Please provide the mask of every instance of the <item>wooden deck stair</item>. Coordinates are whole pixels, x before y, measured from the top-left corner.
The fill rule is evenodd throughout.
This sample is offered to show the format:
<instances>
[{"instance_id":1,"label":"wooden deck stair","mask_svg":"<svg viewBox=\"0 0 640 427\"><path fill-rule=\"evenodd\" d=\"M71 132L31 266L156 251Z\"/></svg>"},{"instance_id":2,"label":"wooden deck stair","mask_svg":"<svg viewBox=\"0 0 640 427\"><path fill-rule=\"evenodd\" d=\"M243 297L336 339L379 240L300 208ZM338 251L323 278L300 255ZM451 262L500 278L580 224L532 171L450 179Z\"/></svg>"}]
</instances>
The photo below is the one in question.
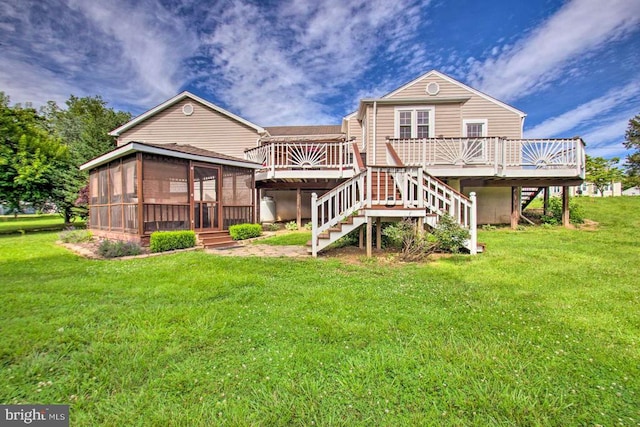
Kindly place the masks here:
<instances>
[{"instance_id":1,"label":"wooden deck stair","mask_svg":"<svg viewBox=\"0 0 640 427\"><path fill-rule=\"evenodd\" d=\"M197 239L200 245L207 249L212 248L219 248L232 247L238 244L231 237L228 231L203 231L201 232L196 232Z\"/></svg>"},{"instance_id":2,"label":"wooden deck stair","mask_svg":"<svg viewBox=\"0 0 640 427\"><path fill-rule=\"evenodd\" d=\"M525 210L534 199L543 191L544 187L523 187L521 193L521 212Z\"/></svg>"}]
</instances>

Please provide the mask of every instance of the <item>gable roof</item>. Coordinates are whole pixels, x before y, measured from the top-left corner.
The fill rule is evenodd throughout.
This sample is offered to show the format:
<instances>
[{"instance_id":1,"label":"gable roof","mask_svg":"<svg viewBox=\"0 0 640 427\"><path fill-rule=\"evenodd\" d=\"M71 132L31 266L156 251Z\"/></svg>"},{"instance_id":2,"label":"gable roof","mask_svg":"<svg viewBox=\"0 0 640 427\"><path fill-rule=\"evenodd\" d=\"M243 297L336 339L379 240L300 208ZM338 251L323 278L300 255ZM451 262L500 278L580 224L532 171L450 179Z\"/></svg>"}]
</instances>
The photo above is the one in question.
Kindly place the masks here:
<instances>
[{"instance_id":1,"label":"gable roof","mask_svg":"<svg viewBox=\"0 0 640 427\"><path fill-rule=\"evenodd\" d=\"M506 109L515 113L522 117L526 117L527 114L501 101L486 94L463 83L451 77L436 70L432 70L424 74L381 97L381 98L386 99L411 86L421 80L434 75L475 94Z\"/></svg>"},{"instance_id":2,"label":"gable roof","mask_svg":"<svg viewBox=\"0 0 640 427\"><path fill-rule=\"evenodd\" d=\"M527 114L501 101L486 94L463 83L451 77L436 70L431 70L406 83L377 99L364 99L360 100L360 104L358 109L343 117L343 120L348 120L355 116L360 116L363 103L369 103L383 99L387 99L399 92L430 76L436 76L445 80L489 101L494 103L508 110L517 114L522 118L527 116ZM459 101L463 102L466 100L462 98L458 100L454 99L448 100L452 102Z\"/></svg>"},{"instance_id":3,"label":"gable roof","mask_svg":"<svg viewBox=\"0 0 640 427\"><path fill-rule=\"evenodd\" d=\"M256 169L261 168L260 164L250 161L218 153L189 145L178 144L174 143L168 144L154 144L132 141L83 164L79 167L82 170L92 169L124 156L138 152L161 155L203 162Z\"/></svg>"},{"instance_id":4,"label":"gable roof","mask_svg":"<svg viewBox=\"0 0 640 427\"><path fill-rule=\"evenodd\" d=\"M253 129L258 133L262 133L266 132L263 128L212 103L187 91L185 91L138 116L121 126L109 132L109 135L114 136L119 136L124 132L132 128L140 123L172 106L181 101L188 98L203 105Z\"/></svg>"}]
</instances>

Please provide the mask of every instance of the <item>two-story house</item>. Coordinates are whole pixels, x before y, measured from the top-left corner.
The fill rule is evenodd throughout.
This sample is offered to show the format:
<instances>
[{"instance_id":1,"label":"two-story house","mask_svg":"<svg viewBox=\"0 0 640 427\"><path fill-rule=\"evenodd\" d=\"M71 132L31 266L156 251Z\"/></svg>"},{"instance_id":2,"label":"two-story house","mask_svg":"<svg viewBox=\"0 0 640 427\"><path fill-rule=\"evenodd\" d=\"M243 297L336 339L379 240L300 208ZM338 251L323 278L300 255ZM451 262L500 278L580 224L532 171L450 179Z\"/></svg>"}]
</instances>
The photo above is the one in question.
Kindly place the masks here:
<instances>
[{"instance_id":1,"label":"two-story house","mask_svg":"<svg viewBox=\"0 0 640 427\"><path fill-rule=\"evenodd\" d=\"M90 170L92 202L90 226L105 235L124 234L144 239L152 230L188 228L200 232L206 244L206 232L223 233L233 223L259 219L261 205L264 215L283 220L310 218L313 226L311 251L315 254L343 235L355 229L367 230L367 250L371 250L373 224L405 217L416 217L417 223L434 225L445 212L471 231L470 252L475 253L477 223L518 223L522 208L546 187L579 185L584 177L584 145L581 139L522 139L525 113L436 71L431 71L379 98L361 99L358 110L344 117L338 125L261 127L186 91L137 117L110 133L118 139L118 148L82 166ZM100 188L100 172L108 182L112 166L135 158L137 167L128 180L138 180L128 209L119 195L112 197L106 183ZM147 171L162 170L177 162L181 171L168 179L160 172L147 177ZM134 204L136 220L126 228L125 210L132 216ZM564 191L565 217L568 222L568 191ZM113 200L123 206L113 213ZM179 204L170 196L179 193ZM273 203L259 203L267 196ZM121 169L121 177L121 182L128 181ZM181 212L176 220L171 210Z\"/></svg>"}]
</instances>

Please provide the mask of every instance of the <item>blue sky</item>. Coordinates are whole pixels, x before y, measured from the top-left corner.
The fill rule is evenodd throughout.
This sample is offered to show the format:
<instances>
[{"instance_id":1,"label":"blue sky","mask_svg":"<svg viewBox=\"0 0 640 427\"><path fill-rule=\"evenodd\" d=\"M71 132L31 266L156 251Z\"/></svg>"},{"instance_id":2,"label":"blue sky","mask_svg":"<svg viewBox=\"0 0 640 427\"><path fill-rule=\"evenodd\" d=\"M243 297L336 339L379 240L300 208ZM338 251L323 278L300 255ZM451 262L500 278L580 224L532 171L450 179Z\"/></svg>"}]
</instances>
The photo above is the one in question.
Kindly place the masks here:
<instances>
[{"instance_id":1,"label":"blue sky","mask_svg":"<svg viewBox=\"0 0 640 427\"><path fill-rule=\"evenodd\" d=\"M32 102L36 107L52 99L62 104L69 96L101 95L112 107L139 114L186 89L262 126L340 123L341 118L356 108L359 98L379 96L432 69L438 70L527 112L525 137L584 137L590 155L609 157L626 155L622 143L629 118L640 113L640 0L544 0L444 1L376 0L196 1L182 0L100 1L78 0L0 0L0 88L15 102Z\"/></svg>"}]
</instances>

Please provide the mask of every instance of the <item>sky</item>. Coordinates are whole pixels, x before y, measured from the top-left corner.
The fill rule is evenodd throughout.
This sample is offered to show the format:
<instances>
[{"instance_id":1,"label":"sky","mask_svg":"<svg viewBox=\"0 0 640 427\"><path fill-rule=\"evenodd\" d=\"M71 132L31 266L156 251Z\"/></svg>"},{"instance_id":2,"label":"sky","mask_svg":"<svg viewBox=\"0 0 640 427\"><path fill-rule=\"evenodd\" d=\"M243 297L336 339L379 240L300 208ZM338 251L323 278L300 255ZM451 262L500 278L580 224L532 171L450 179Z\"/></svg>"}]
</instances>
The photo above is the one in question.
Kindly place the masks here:
<instances>
[{"instance_id":1,"label":"sky","mask_svg":"<svg viewBox=\"0 0 640 427\"><path fill-rule=\"evenodd\" d=\"M433 68L526 112L525 133L526 138L583 137L589 155L609 158L628 154L622 145L629 119L640 113L640 0L530 0L524 1L502 0L282 0L255 1L135 0L0 0L0 89L15 103L31 102L35 108L52 100L62 105L71 96L101 96L111 107L138 115L186 89L261 126L308 124L339 124L343 117L356 109L359 99L382 96Z\"/></svg>"}]
</instances>

